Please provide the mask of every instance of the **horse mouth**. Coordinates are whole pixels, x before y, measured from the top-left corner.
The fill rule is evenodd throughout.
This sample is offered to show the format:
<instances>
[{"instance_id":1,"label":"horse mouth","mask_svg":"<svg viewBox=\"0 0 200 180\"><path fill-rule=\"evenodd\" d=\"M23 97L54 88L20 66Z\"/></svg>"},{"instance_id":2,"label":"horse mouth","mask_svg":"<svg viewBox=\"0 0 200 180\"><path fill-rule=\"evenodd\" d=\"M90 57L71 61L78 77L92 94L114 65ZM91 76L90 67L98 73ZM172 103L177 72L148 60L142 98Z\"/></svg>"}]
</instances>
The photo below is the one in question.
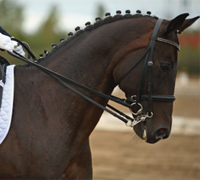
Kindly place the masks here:
<instances>
[{"instance_id":1,"label":"horse mouth","mask_svg":"<svg viewBox=\"0 0 200 180\"><path fill-rule=\"evenodd\" d=\"M168 128L164 127L160 127L156 130L154 131L150 131L150 129L146 123L147 122L142 122L140 123L133 128L136 134L142 139L148 143L153 144L159 141L160 140L168 138L170 134L170 130Z\"/></svg>"}]
</instances>

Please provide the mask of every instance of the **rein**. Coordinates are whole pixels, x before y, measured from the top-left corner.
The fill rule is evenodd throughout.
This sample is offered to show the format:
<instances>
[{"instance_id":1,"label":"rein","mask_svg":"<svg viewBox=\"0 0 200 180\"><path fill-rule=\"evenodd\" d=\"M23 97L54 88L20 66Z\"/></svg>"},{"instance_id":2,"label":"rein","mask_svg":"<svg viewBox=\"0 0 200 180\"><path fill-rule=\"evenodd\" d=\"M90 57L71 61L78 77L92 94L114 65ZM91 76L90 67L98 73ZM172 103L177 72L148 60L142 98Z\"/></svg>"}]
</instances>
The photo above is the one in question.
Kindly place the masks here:
<instances>
[{"instance_id":1,"label":"rein","mask_svg":"<svg viewBox=\"0 0 200 180\"><path fill-rule=\"evenodd\" d=\"M179 49L179 45L176 43L169 40L157 37L160 26L163 21L162 19L158 19L153 31L148 48L138 61L120 78L119 83L145 58L142 74L140 82L138 89L137 95L133 95L130 99L122 99L112 95L111 96L107 95L85 86L62 75L49 69L42 66L36 63L37 59L26 44L15 38L12 38L12 40L17 41L26 50L28 54L28 58L22 56L15 51L13 53L9 52L8 53L13 56L23 61L36 67L45 73L59 82L60 84L69 89L81 97L117 118L124 122L128 126L132 127L141 122L146 120L146 118L150 118L153 116L152 107L152 101L156 101L173 102L176 98L172 95L152 95L152 77L153 57L155 42L160 41L174 46ZM108 108L105 107L82 93L71 86L73 85L96 95L105 99L110 100L123 106L130 108L130 109L137 105L141 108L136 112L131 111L134 117L130 117L112 106L108 104L106 105ZM148 80L148 94L142 94L144 83L144 78L147 72ZM147 114L143 113L143 107L139 102L144 100L148 100L148 109ZM33 61L30 59L32 57Z\"/></svg>"},{"instance_id":2,"label":"rein","mask_svg":"<svg viewBox=\"0 0 200 180\"><path fill-rule=\"evenodd\" d=\"M92 93L97 95L108 100L110 100L114 102L122 105L126 107L131 108L131 104L129 103L127 103L126 99L122 99L112 95L110 96L97 91L81 84L66 77L65 77L58 73L44 67L34 62L35 61L37 61L37 59L28 47L21 41L15 38L12 38L12 40L16 41L21 45L22 45L24 49L28 52L29 56L34 60L33 62L32 60L21 55L15 51L12 53L8 51L9 54L17 58L18 59L23 61L36 67L45 73L49 76L53 78L59 82L60 84L69 89L78 95L90 102L109 113L115 117L119 119L125 123L128 123L128 121L131 121L135 123L135 125L140 122L134 122L134 119L120 111L108 104L106 106L113 110L113 111L110 110L102 105L98 103L92 99L86 96L82 93L78 91L69 85L70 84L75 86Z\"/></svg>"}]
</instances>

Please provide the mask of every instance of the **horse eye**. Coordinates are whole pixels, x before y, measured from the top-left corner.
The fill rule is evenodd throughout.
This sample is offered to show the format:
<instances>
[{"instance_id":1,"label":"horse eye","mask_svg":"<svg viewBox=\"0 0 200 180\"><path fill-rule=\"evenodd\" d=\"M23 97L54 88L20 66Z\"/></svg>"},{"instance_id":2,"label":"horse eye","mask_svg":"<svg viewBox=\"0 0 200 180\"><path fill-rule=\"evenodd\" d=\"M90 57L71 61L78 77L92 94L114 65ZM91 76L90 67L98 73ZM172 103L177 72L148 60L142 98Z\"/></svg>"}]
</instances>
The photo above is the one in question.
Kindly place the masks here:
<instances>
[{"instance_id":1,"label":"horse eye","mask_svg":"<svg viewBox=\"0 0 200 180\"><path fill-rule=\"evenodd\" d=\"M161 62L160 64L160 68L165 72L167 72L171 70L171 64L166 62Z\"/></svg>"}]
</instances>

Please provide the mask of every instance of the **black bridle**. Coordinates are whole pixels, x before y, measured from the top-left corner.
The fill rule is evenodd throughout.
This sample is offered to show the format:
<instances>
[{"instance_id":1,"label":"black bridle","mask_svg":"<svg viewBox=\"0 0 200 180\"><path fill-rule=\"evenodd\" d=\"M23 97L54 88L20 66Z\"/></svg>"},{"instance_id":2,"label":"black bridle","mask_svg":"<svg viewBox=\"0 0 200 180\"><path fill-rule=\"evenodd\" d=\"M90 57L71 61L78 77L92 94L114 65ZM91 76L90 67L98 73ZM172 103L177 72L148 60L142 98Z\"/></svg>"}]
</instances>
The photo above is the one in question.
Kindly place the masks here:
<instances>
[{"instance_id":1,"label":"black bridle","mask_svg":"<svg viewBox=\"0 0 200 180\"><path fill-rule=\"evenodd\" d=\"M137 106L136 111L131 110L133 116L136 117L137 121L142 120L143 122L146 118L150 118L153 116L152 105L152 101L157 101L172 102L176 99L174 95L153 95L152 93L152 89L153 63L153 59L155 46L155 42L158 41L162 42L167 43L174 46L179 50L180 50L179 44L176 43L172 41L158 37L157 38L158 32L163 21L163 19L158 19L156 23L151 37L150 40L149 46L145 52L135 64L124 74L120 78L118 83L120 83L144 58L144 63L143 68L141 74L141 78L139 82L139 84L136 95L131 96L130 100L133 110L133 106ZM147 101L147 113L143 113L143 107L140 102L142 101ZM145 78L147 75L147 94L143 94Z\"/></svg>"},{"instance_id":2,"label":"black bridle","mask_svg":"<svg viewBox=\"0 0 200 180\"><path fill-rule=\"evenodd\" d=\"M174 95L152 95L152 76L153 58L155 43L157 41L167 43L176 47L179 49L179 45L176 43L167 39L159 38L157 36L160 26L163 20L159 18L154 28L153 33L151 37L150 43L146 51L136 63L120 78L119 83L143 60L145 58L141 79L138 88L137 95L133 95L130 99L122 99L115 96L111 96L107 95L85 86L77 82L65 77L58 73L46 68L35 62L37 59L26 44L15 38L11 39L16 41L23 46L24 49L28 52L29 58L22 56L15 51L12 53L8 52L13 56L29 64L31 64L38 68L45 73L56 80L65 87L69 89L83 98L109 113L114 116L126 123L128 126L132 127L141 122L146 120L146 118L150 118L153 116L152 107L152 101L156 101L173 102L175 99ZM108 108L105 107L82 93L71 86L73 85L82 89L90 92L96 95L105 99L113 101L126 107L131 108L136 105L141 108L136 112L132 111L133 117L127 116L127 115L108 104L106 105ZM148 84L147 82L148 90L148 94L144 94L142 93L144 86L144 80L147 73L148 79ZM143 111L143 108L140 102L143 101L148 101L148 109L146 115ZM33 61L29 59L32 57Z\"/></svg>"}]
</instances>

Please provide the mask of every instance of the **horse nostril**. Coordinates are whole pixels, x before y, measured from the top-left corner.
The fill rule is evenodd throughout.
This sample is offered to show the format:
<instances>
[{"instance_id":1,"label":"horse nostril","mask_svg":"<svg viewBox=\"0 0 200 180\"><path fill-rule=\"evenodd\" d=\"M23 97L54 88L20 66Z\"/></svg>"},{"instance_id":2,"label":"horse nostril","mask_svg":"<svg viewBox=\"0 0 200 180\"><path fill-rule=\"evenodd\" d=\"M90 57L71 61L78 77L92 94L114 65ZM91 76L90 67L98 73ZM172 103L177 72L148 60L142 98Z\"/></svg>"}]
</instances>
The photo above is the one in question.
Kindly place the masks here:
<instances>
[{"instance_id":1,"label":"horse nostril","mask_svg":"<svg viewBox=\"0 0 200 180\"><path fill-rule=\"evenodd\" d=\"M169 135L169 130L166 128L161 128L157 130L154 135L155 139L158 140L167 138Z\"/></svg>"}]
</instances>

